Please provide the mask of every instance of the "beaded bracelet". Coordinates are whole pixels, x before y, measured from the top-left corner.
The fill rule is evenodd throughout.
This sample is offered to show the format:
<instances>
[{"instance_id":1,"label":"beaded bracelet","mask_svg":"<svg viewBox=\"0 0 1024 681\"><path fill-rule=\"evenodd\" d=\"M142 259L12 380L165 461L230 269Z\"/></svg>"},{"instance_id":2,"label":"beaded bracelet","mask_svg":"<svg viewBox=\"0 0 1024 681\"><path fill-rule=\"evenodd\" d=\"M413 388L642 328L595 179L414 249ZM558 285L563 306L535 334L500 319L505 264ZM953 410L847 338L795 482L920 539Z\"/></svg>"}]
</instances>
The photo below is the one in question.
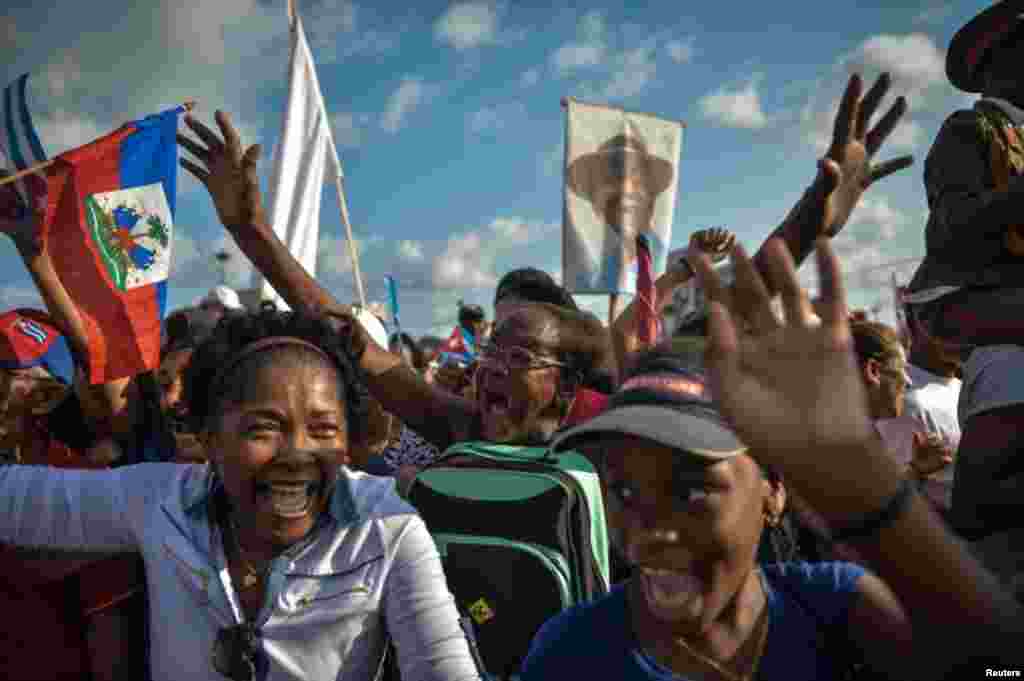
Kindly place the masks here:
<instances>
[{"instance_id":1,"label":"beaded bracelet","mask_svg":"<svg viewBox=\"0 0 1024 681\"><path fill-rule=\"evenodd\" d=\"M882 508L866 514L854 523L838 529L832 533L832 540L838 542L844 542L854 539L864 539L893 524L908 506L915 489L914 483L908 478L903 478L900 487L886 502Z\"/></svg>"}]
</instances>

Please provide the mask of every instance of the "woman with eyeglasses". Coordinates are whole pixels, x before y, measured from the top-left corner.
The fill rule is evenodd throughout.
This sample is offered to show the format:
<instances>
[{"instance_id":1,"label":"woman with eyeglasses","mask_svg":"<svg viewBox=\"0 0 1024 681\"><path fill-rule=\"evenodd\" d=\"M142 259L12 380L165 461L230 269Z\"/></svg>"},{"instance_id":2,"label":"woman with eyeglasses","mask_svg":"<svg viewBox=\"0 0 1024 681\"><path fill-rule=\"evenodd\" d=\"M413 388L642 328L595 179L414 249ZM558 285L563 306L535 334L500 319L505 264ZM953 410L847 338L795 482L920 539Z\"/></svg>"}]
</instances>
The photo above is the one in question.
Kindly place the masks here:
<instances>
[{"instance_id":1,"label":"woman with eyeglasses","mask_svg":"<svg viewBox=\"0 0 1024 681\"><path fill-rule=\"evenodd\" d=\"M479 679L433 540L416 512L396 495L393 481L353 472L341 465L363 422L365 395L347 345L324 319L264 310L258 315L228 319L194 353L184 376L191 425L202 439L211 465L143 464L106 471L54 471L33 467L0 467L0 542L23 546L95 552L141 552L145 562L151 614L149 664L153 681L187 679L277 680L374 679L391 638L403 678L454 681Z\"/></svg>"}]
</instances>

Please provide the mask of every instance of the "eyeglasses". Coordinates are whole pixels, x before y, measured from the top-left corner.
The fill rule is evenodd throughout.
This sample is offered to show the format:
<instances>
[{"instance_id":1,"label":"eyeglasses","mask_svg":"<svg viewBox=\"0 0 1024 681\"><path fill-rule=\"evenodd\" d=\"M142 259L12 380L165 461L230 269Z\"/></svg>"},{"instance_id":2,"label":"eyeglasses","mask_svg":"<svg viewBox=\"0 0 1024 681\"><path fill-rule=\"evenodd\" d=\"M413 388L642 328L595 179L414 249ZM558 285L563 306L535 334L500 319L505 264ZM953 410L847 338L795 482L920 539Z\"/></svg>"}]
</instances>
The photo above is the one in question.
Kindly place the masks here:
<instances>
[{"instance_id":1,"label":"eyeglasses","mask_svg":"<svg viewBox=\"0 0 1024 681\"><path fill-rule=\"evenodd\" d=\"M254 681L262 676L259 672L267 666L267 660L258 642L257 630L249 623L245 623L220 629L213 647L211 656L214 669L223 676L234 681Z\"/></svg>"},{"instance_id":2,"label":"eyeglasses","mask_svg":"<svg viewBox=\"0 0 1024 681\"><path fill-rule=\"evenodd\" d=\"M521 346L502 347L495 343L488 343L481 346L479 356L479 366L493 368L501 367L510 371L526 371L554 367L567 367L567 364L553 359L542 357Z\"/></svg>"}]
</instances>

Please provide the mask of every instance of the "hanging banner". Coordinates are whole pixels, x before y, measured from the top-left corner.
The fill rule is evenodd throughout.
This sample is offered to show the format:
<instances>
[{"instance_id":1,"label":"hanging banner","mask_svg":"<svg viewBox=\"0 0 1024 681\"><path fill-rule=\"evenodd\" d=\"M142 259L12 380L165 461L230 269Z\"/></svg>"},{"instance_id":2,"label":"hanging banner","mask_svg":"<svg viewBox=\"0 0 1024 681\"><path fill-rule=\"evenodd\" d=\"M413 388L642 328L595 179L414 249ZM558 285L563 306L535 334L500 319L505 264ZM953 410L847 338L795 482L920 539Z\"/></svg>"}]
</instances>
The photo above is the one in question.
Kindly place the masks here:
<instances>
[{"instance_id":1,"label":"hanging banner","mask_svg":"<svg viewBox=\"0 0 1024 681\"><path fill-rule=\"evenodd\" d=\"M563 233L563 283L570 292L580 294L598 294L635 293L638 268L635 240L642 233L650 247L655 277L664 271L675 208L683 124L640 113L578 102L570 99L567 108Z\"/></svg>"}]
</instances>

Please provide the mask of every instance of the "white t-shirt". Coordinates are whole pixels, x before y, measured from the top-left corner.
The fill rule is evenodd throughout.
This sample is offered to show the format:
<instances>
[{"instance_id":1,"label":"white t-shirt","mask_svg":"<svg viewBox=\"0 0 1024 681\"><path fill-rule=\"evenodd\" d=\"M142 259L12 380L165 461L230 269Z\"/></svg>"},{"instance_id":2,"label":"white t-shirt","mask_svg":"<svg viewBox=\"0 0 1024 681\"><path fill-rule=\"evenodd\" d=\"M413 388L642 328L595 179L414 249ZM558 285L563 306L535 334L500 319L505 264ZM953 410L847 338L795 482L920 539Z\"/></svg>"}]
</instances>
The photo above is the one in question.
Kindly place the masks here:
<instances>
[{"instance_id":1,"label":"white t-shirt","mask_svg":"<svg viewBox=\"0 0 1024 681\"><path fill-rule=\"evenodd\" d=\"M896 419L888 419L877 423L878 429L889 450L901 464L909 463L913 456L913 433L917 431L942 436L955 452L959 446L961 431L957 416L957 407L962 385L960 379L943 377L911 364L907 364L907 372L912 382L906 393L903 415ZM931 500L941 507L950 509L954 474L954 466L950 465L938 473L928 478L924 485L924 491Z\"/></svg>"},{"instance_id":2,"label":"white t-shirt","mask_svg":"<svg viewBox=\"0 0 1024 681\"><path fill-rule=\"evenodd\" d=\"M942 435L954 449L958 447L961 435L961 430L957 412L962 383L961 379L941 377L913 364L907 364L907 371L912 383L905 396L904 413L923 423L927 433Z\"/></svg>"},{"instance_id":3,"label":"white t-shirt","mask_svg":"<svg viewBox=\"0 0 1024 681\"><path fill-rule=\"evenodd\" d=\"M978 348L972 352L963 368L964 385L960 395L958 409L959 423L963 426L971 416L1003 407L1024 403L1024 346L1012 345L994 345Z\"/></svg>"}]
</instances>

